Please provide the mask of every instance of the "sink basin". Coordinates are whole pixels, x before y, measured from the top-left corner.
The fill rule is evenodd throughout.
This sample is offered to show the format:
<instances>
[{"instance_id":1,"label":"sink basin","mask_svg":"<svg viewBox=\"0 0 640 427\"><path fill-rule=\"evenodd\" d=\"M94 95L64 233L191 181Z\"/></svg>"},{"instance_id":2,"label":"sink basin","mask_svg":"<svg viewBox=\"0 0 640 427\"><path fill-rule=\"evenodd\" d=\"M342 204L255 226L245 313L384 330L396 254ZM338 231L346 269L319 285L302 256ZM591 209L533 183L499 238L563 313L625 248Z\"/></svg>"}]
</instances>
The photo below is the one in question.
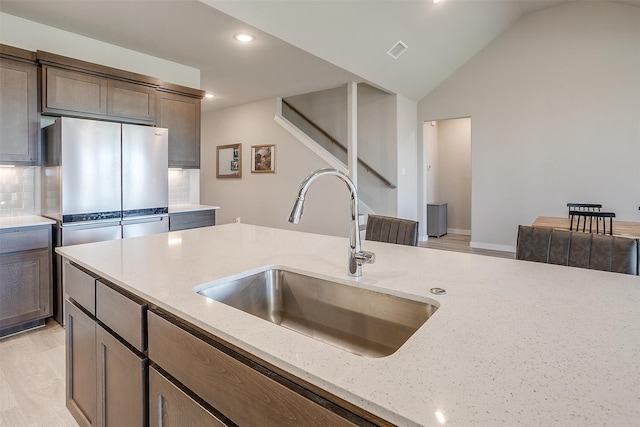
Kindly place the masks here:
<instances>
[{"instance_id":1,"label":"sink basin","mask_svg":"<svg viewBox=\"0 0 640 427\"><path fill-rule=\"evenodd\" d=\"M200 294L265 320L361 356L370 357L382 357L392 354L404 344L414 332L424 324L437 309L435 305L425 302L394 296L280 269L273 268L243 277L200 286L195 290Z\"/></svg>"}]
</instances>

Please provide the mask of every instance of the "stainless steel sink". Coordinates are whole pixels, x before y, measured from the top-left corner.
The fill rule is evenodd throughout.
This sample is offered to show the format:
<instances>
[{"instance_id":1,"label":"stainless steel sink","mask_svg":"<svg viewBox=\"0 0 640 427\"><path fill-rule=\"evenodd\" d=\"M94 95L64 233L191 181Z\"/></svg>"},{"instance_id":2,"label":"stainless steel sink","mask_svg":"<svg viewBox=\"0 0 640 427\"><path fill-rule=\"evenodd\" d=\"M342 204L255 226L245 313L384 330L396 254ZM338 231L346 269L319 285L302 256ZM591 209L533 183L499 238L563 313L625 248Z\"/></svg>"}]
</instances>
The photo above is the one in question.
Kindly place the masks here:
<instances>
[{"instance_id":1,"label":"stainless steel sink","mask_svg":"<svg viewBox=\"0 0 640 427\"><path fill-rule=\"evenodd\" d=\"M437 309L435 305L428 303L358 288L281 269L270 269L236 279L200 286L195 290L202 295L273 323L361 356L372 357L382 357L392 354L404 344L414 332L424 324Z\"/></svg>"}]
</instances>

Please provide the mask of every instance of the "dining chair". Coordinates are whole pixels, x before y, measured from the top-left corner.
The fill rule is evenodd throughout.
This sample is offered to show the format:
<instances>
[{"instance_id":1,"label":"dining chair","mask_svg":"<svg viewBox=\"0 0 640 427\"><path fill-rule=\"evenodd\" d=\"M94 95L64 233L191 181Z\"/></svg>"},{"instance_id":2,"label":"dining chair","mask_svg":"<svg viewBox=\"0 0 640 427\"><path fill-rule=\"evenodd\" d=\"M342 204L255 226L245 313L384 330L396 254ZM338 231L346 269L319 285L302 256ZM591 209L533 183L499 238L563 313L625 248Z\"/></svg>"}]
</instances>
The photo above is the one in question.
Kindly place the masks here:
<instances>
[{"instance_id":1,"label":"dining chair","mask_svg":"<svg viewBox=\"0 0 640 427\"><path fill-rule=\"evenodd\" d=\"M589 224L588 233L603 234L613 235L613 220L616 216L616 214L612 212L592 211L569 210L570 226L570 231L578 231L587 232L587 223ZM609 228L607 234L607 218L609 221ZM600 224L602 224L602 233L600 230ZM582 219L582 227L580 227L580 222ZM595 221L595 232L593 226ZM574 219L575 221L575 229L574 226Z\"/></svg>"},{"instance_id":2,"label":"dining chair","mask_svg":"<svg viewBox=\"0 0 640 427\"><path fill-rule=\"evenodd\" d=\"M600 204L586 203L567 203L567 207L569 208L569 211L573 211L571 210L578 211L591 212L600 211L602 207L602 205Z\"/></svg>"},{"instance_id":3,"label":"dining chair","mask_svg":"<svg viewBox=\"0 0 640 427\"><path fill-rule=\"evenodd\" d=\"M635 239L619 236L612 236L563 230L520 225L518 229L516 252L516 259L520 260L537 262L635 275L640 274L640 239Z\"/></svg>"},{"instance_id":4,"label":"dining chair","mask_svg":"<svg viewBox=\"0 0 640 427\"><path fill-rule=\"evenodd\" d=\"M412 220L369 214L366 226L365 240L375 241L398 244L413 246L417 246L418 240L418 222Z\"/></svg>"}]
</instances>

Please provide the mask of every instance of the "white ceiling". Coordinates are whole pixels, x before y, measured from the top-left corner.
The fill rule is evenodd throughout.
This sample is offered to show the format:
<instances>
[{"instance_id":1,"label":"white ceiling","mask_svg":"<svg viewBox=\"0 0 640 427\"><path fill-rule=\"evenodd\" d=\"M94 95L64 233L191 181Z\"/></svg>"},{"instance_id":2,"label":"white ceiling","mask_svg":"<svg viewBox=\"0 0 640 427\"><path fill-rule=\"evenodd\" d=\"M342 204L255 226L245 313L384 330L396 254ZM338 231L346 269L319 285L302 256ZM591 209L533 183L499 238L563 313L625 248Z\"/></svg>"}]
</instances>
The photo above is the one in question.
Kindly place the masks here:
<instances>
[{"instance_id":1,"label":"white ceiling","mask_svg":"<svg viewBox=\"0 0 640 427\"><path fill-rule=\"evenodd\" d=\"M0 0L0 11L102 41L200 69L201 73L201 89L215 93L216 99L202 103L205 111L277 96L287 96L339 86L349 81L364 82L418 101L524 14L565 2L565 0L442 0L438 5L428 0L150 0ZM250 31L258 37L253 43L242 45L232 39L232 35L241 31ZM396 61L385 53L400 39L408 48ZM640 0L626 0L625 3L640 5Z\"/></svg>"}]
</instances>

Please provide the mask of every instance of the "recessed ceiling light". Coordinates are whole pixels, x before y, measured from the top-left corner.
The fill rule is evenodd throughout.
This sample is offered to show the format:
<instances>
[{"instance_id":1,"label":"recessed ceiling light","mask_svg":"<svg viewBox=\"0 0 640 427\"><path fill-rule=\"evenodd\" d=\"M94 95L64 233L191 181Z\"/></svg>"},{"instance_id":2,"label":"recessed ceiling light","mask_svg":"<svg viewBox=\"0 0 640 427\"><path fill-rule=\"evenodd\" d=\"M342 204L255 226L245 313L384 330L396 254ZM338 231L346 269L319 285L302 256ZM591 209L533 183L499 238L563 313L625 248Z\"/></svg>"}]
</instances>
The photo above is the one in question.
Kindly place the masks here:
<instances>
[{"instance_id":1,"label":"recessed ceiling light","mask_svg":"<svg viewBox=\"0 0 640 427\"><path fill-rule=\"evenodd\" d=\"M211 93L206 93L205 96L206 98L211 99L215 97L215 95Z\"/></svg>"},{"instance_id":2,"label":"recessed ceiling light","mask_svg":"<svg viewBox=\"0 0 640 427\"><path fill-rule=\"evenodd\" d=\"M253 35L246 33L239 33L234 35L234 38L239 41L244 42L250 42L256 39L255 38Z\"/></svg>"}]
</instances>

